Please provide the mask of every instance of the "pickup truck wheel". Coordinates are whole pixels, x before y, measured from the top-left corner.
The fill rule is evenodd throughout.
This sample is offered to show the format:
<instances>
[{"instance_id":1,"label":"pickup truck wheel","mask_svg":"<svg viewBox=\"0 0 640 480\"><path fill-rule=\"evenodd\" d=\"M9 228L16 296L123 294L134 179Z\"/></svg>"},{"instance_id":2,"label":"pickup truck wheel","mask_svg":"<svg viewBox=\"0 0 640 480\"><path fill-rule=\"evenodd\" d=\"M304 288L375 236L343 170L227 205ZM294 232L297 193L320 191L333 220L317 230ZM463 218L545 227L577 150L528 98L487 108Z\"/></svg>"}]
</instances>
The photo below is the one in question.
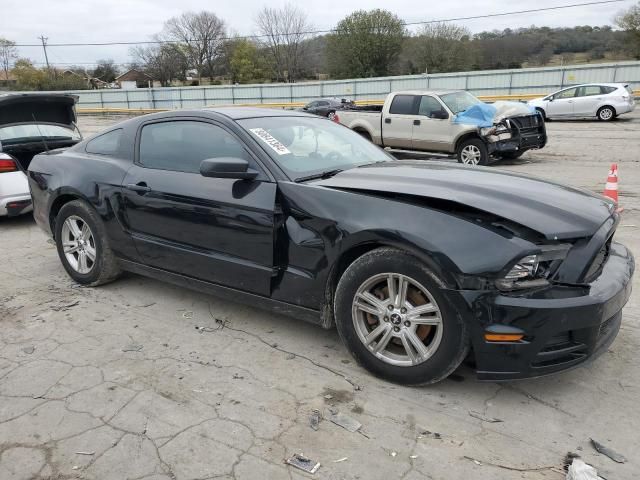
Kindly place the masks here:
<instances>
[{"instance_id":1,"label":"pickup truck wheel","mask_svg":"<svg viewBox=\"0 0 640 480\"><path fill-rule=\"evenodd\" d=\"M368 140L368 141L372 141L372 137L371 136L367 131L363 130L355 130L355 132L362 136L364 138Z\"/></svg>"},{"instance_id":2,"label":"pickup truck wheel","mask_svg":"<svg viewBox=\"0 0 640 480\"><path fill-rule=\"evenodd\" d=\"M486 146L479 138L472 138L462 142L458 147L457 156L458 162L468 165L488 165L489 157Z\"/></svg>"},{"instance_id":3,"label":"pickup truck wheel","mask_svg":"<svg viewBox=\"0 0 640 480\"><path fill-rule=\"evenodd\" d=\"M117 261L109 245L103 223L93 208L83 201L75 200L65 204L60 210L55 220L55 235L57 251L64 268L72 279L81 285L95 286L107 283L115 279L120 273Z\"/></svg>"},{"instance_id":4,"label":"pickup truck wheel","mask_svg":"<svg viewBox=\"0 0 640 480\"><path fill-rule=\"evenodd\" d=\"M420 385L434 383L444 379L458 367L468 353L470 343L468 328L458 313L442 293L442 282L418 259L406 252L397 249L384 247L368 252L353 262L342 275L337 287L335 301L335 315L337 328L342 340L358 362L374 374L390 381L408 385Z\"/></svg>"}]
</instances>

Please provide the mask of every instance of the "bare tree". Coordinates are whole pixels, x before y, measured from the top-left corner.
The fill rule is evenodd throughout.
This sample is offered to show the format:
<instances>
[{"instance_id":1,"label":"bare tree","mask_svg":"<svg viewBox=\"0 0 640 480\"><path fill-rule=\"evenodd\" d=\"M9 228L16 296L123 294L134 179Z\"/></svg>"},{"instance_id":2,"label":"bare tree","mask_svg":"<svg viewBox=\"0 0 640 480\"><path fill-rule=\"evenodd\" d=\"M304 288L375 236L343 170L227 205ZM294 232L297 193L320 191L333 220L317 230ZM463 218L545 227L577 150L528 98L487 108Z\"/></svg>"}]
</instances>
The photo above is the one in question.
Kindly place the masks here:
<instances>
[{"instance_id":1,"label":"bare tree","mask_svg":"<svg viewBox=\"0 0 640 480\"><path fill-rule=\"evenodd\" d=\"M255 22L260 33L264 37L263 41L271 55L277 79L285 81L294 81L300 77L302 60L304 52L304 40L310 37L309 31L312 27L308 20L306 13L293 4L287 4L281 9L265 7L257 16Z\"/></svg>"},{"instance_id":2,"label":"bare tree","mask_svg":"<svg viewBox=\"0 0 640 480\"><path fill-rule=\"evenodd\" d=\"M4 71L6 80L10 79L9 78L9 68L13 62L18 58L16 46L15 42L2 38L0 38L0 67Z\"/></svg>"},{"instance_id":3,"label":"bare tree","mask_svg":"<svg viewBox=\"0 0 640 480\"><path fill-rule=\"evenodd\" d=\"M165 23L163 34L165 38L182 44L191 67L196 68L200 82L206 65L210 76L213 71L215 63L222 55L225 32L225 23L212 12L203 11L198 13L192 12L187 12L177 17L173 17Z\"/></svg>"},{"instance_id":4,"label":"bare tree","mask_svg":"<svg viewBox=\"0 0 640 480\"><path fill-rule=\"evenodd\" d=\"M162 86L170 86L172 80L177 79L184 80L186 71L189 67L187 58L183 50L183 46L179 44L164 43L159 43L145 47L143 46L138 46L131 49L130 53L134 60L134 64L140 65L143 70L154 79L159 80ZM159 37L152 37L157 41Z\"/></svg>"}]
</instances>

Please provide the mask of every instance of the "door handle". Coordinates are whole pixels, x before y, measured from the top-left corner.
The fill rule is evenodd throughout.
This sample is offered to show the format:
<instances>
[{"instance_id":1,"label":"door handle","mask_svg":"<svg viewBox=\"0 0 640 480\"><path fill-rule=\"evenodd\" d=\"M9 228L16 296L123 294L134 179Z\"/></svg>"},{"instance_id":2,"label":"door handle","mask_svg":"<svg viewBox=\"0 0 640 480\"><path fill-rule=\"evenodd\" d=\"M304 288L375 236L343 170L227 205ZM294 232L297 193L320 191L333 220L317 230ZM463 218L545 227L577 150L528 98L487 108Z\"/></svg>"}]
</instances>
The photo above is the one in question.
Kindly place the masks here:
<instances>
[{"instance_id":1,"label":"door handle","mask_svg":"<svg viewBox=\"0 0 640 480\"><path fill-rule=\"evenodd\" d=\"M422 123L421 122L419 119L415 119L413 122L413 125L418 126Z\"/></svg>"},{"instance_id":2,"label":"door handle","mask_svg":"<svg viewBox=\"0 0 640 480\"><path fill-rule=\"evenodd\" d=\"M569 100L568 103L573 103L573 100Z\"/></svg>"},{"instance_id":3,"label":"door handle","mask_svg":"<svg viewBox=\"0 0 640 480\"><path fill-rule=\"evenodd\" d=\"M151 191L151 188L147 186L148 185L144 182L140 182L136 184L127 184L126 187L129 191L130 190L134 191L142 195Z\"/></svg>"},{"instance_id":4,"label":"door handle","mask_svg":"<svg viewBox=\"0 0 640 480\"><path fill-rule=\"evenodd\" d=\"M391 119L389 118L385 118L385 120L384 120L386 124L390 124L391 123Z\"/></svg>"}]
</instances>

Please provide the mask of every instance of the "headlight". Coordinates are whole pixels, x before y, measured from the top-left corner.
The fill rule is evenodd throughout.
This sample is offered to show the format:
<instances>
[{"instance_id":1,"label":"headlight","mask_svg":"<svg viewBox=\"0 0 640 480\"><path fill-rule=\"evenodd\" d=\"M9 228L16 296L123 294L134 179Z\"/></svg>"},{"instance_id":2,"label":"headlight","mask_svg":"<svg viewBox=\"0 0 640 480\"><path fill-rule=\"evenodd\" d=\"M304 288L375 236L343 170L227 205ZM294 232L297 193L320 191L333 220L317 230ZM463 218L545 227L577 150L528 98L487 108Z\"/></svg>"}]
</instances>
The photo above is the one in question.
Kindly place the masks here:
<instances>
[{"instance_id":1,"label":"headlight","mask_svg":"<svg viewBox=\"0 0 640 480\"><path fill-rule=\"evenodd\" d=\"M501 290L510 290L539 287L549 285L548 278L555 273L562 261L566 256L571 245L567 244L559 244L561 245L544 246L540 247L540 252L536 254L528 255L517 261L505 275L496 281L497 288Z\"/></svg>"},{"instance_id":2,"label":"headlight","mask_svg":"<svg viewBox=\"0 0 640 480\"><path fill-rule=\"evenodd\" d=\"M482 136L486 136L493 135L496 131L496 127L494 126L492 127L485 127L480 129L480 132Z\"/></svg>"}]
</instances>

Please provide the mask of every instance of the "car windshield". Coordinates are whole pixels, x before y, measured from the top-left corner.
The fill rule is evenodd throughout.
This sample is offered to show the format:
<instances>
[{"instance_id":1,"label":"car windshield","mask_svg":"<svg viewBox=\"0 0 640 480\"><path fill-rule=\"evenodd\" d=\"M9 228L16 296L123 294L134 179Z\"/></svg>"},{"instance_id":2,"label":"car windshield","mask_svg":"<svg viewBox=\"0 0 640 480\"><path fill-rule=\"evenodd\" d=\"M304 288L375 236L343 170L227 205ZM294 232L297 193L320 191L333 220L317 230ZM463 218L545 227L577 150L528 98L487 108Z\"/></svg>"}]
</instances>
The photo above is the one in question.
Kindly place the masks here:
<instances>
[{"instance_id":1,"label":"car windshield","mask_svg":"<svg viewBox=\"0 0 640 480\"><path fill-rule=\"evenodd\" d=\"M252 135L270 156L287 174L292 180L299 180L305 177L343 170L366 164L395 160L388 153L346 127L325 119L299 116L289 117L263 117L240 120L237 122Z\"/></svg>"},{"instance_id":2,"label":"car windshield","mask_svg":"<svg viewBox=\"0 0 640 480\"><path fill-rule=\"evenodd\" d=\"M19 125L0 127L0 141L6 144L13 143L19 143L36 140L44 137L50 140L74 140L79 141L81 138L78 132L75 130L57 125L43 124L24 124Z\"/></svg>"},{"instance_id":3,"label":"car windshield","mask_svg":"<svg viewBox=\"0 0 640 480\"><path fill-rule=\"evenodd\" d=\"M440 95L441 99L450 110L455 114L457 114L466 110L472 106L481 102L480 100L468 92L464 91L456 92Z\"/></svg>"}]
</instances>

